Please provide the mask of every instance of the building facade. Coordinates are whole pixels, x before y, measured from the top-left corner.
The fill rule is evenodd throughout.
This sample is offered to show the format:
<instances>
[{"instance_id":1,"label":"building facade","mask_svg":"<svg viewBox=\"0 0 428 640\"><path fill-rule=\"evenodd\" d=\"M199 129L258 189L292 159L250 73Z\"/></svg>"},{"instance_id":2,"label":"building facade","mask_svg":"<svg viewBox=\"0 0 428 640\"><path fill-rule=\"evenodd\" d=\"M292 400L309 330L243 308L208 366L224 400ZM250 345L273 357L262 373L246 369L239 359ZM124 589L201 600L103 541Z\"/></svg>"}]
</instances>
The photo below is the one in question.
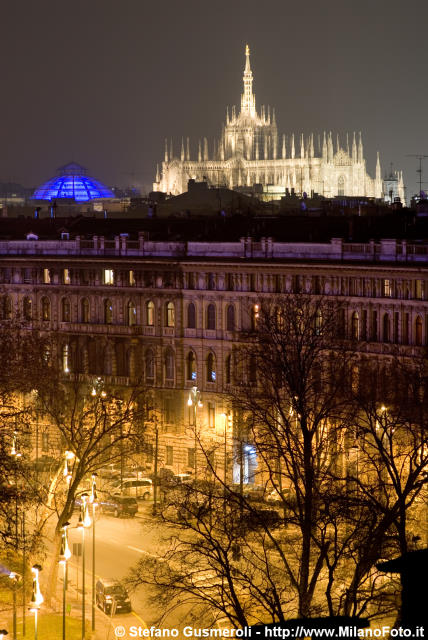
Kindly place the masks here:
<instances>
[{"instance_id":1,"label":"building facade","mask_svg":"<svg viewBox=\"0 0 428 640\"><path fill-rule=\"evenodd\" d=\"M189 179L206 180L213 186L226 186L232 189L261 185L266 192L268 186L278 194L294 191L299 194L315 192L326 197L351 196L382 198L384 192L379 155L377 156L376 171L374 179L367 173L361 134L346 137L346 141L334 140L331 132L322 136L287 136L278 134L275 110L263 106L257 111L250 60L250 52L247 44L240 112L233 106L230 114L227 109L226 121L222 128L219 139L215 140L210 152L207 138L199 141L197 159L191 159L189 139L181 141L181 151L179 155L174 154L172 144L165 143L164 161L158 170L152 189L174 195L186 192ZM398 180L397 194L404 203L404 187L401 173Z\"/></svg>"},{"instance_id":2,"label":"building facade","mask_svg":"<svg viewBox=\"0 0 428 640\"><path fill-rule=\"evenodd\" d=\"M148 426L148 439L153 443L155 425L159 430L159 465L176 473L192 472L195 462L194 425L212 451L213 462L219 470L226 464L231 480L238 481L242 469L245 483L253 481L258 459L250 441L244 445L244 463L240 468L235 459L236 418L229 398L235 382L232 351L241 344L242 332L249 331L260 304L276 295L301 292L345 302L344 328L348 336L358 342L361 358L376 358L380 367L398 352L409 357L422 354L428 343L428 246L393 240L355 244L332 238L331 243L279 243L268 237L257 242L247 237L238 242L148 242L142 233L137 241L120 235L111 241L98 236L91 239L0 241L0 310L4 319L18 317L31 327L57 335L64 374L75 371L90 380L100 376L109 386L126 387L136 383L144 385L152 396L151 405L155 410ZM42 454L49 438L40 424L35 449ZM153 465L153 452L149 447L142 462L150 469ZM191 404L196 389L202 406ZM227 440L225 457L223 444Z\"/></svg>"}]
</instances>

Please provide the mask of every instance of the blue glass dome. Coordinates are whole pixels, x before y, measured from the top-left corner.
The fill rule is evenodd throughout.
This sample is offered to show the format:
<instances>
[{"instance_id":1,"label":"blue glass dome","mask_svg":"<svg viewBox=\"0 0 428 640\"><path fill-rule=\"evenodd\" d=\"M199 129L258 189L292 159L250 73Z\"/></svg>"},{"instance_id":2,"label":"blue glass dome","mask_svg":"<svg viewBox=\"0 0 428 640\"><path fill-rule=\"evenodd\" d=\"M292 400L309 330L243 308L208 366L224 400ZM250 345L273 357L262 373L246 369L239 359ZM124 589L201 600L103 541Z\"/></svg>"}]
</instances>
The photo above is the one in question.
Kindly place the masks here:
<instances>
[{"instance_id":1,"label":"blue glass dome","mask_svg":"<svg viewBox=\"0 0 428 640\"><path fill-rule=\"evenodd\" d=\"M64 198L75 200L77 202L82 202L94 199L111 198L115 198L114 193L99 181L94 178L87 176L85 168L76 163L70 163L57 169L57 175L36 189L32 197L37 200L54 200Z\"/></svg>"}]
</instances>

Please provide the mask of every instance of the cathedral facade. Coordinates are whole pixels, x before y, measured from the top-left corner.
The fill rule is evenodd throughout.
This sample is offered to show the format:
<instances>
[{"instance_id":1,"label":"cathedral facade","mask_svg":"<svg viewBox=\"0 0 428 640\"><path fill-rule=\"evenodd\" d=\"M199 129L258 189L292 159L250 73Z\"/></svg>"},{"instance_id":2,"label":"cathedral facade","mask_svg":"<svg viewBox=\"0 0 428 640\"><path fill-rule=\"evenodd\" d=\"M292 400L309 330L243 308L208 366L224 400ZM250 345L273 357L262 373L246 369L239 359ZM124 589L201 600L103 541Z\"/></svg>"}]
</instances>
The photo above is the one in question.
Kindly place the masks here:
<instances>
[{"instance_id":1,"label":"cathedral facade","mask_svg":"<svg viewBox=\"0 0 428 640\"><path fill-rule=\"evenodd\" d=\"M279 136L274 109L262 107L257 112L255 96L253 92L253 76L250 64L250 51L247 44L240 112L233 106L230 114L227 108L226 119L219 139L214 141L210 152L207 138L199 141L198 158L191 160L189 139L182 139L180 156L174 155L172 144L165 143L165 153L161 168L157 168L153 190L177 195L187 191L188 179L205 180L212 186L226 186L232 189L262 185L264 191L273 191L277 193L317 193L326 197L349 196L383 198L384 190L378 153L374 179L367 172L361 135L346 136L346 143L341 142L338 135L334 141L331 132L322 136ZM402 174L399 175L398 194L404 203L404 188Z\"/></svg>"}]
</instances>

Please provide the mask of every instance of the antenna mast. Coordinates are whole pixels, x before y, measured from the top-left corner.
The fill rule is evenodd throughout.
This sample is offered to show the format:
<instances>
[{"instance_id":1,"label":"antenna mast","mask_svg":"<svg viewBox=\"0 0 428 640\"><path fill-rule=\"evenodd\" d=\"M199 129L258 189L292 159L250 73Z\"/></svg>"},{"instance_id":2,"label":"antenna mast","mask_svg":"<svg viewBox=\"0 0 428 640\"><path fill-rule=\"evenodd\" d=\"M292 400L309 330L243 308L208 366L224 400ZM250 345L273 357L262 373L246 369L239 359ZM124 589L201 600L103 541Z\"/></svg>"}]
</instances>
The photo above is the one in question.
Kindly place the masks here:
<instances>
[{"instance_id":1,"label":"antenna mast","mask_svg":"<svg viewBox=\"0 0 428 640\"><path fill-rule=\"evenodd\" d=\"M419 195L421 195L423 182L422 181L422 161L424 158L428 158L428 155L418 154L408 154L407 157L414 157L418 159L419 161L419 167L416 171L419 175Z\"/></svg>"}]
</instances>

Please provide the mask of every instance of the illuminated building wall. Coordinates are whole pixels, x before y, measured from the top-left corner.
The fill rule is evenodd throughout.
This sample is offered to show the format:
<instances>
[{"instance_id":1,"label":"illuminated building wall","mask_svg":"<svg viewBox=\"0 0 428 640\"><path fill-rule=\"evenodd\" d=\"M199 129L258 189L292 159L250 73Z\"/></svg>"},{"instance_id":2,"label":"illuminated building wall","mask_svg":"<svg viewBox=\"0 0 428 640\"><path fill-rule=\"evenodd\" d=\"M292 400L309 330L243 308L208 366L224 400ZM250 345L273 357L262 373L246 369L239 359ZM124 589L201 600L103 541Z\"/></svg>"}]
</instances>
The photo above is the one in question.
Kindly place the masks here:
<instances>
[{"instance_id":1,"label":"illuminated building wall","mask_svg":"<svg viewBox=\"0 0 428 640\"><path fill-rule=\"evenodd\" d=\"M192 389L196 385L201 393L202 407L197 409L197 424L205 442L216 443L215 462L221 470L223 462L222 443L226 424L231 458L236 441L236 418L227 396L234 384L232 349L242 341L242 332L250 330L257 307L263 300L281 293L304 292L340 301L346 305L345 326L349 336L361 343L361 358L376 358L380 364L393 361L397 352L409 357L424 353L428 340L428 244L413 244L390 239L367 243L346 243L337 239L327 243L282 243L266 237L261 243L245 237L241 242L152 242L140 237L138 241L119 236L111 241L100 236L90 239L0 241L0 310L3 318L17 317L30 327L57 335L63 371L78 372L89 378L101 377L108 383L122 388L139 380L153 393L160 431L160 464L178 474L191 470L194 440L191 434L194 412L187 402ZM254 454L248 441L244 469L246 481L254 478ZM237 479L236 459L233 478Z\"/></svg>"}]
</instances>

